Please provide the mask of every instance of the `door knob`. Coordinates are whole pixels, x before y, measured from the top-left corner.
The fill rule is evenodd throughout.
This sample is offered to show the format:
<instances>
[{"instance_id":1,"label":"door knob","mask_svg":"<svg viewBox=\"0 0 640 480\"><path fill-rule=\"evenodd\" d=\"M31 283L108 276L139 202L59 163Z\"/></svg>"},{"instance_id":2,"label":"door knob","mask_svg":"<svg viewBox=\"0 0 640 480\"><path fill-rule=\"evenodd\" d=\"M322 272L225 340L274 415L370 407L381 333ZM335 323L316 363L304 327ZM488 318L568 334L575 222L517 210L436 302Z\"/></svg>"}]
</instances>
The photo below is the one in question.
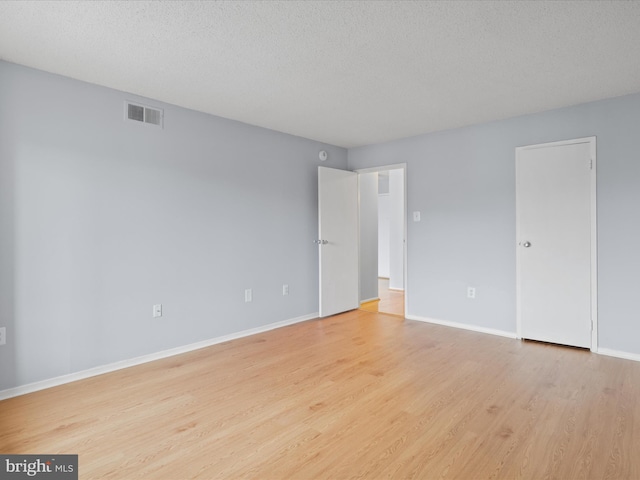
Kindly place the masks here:
<instances>
[{"instance_id":1,"label":"door knob","mask_svg":"<svg viewBox=\"0 0 640 480\"><path fill-rule=\"evenodd\" d=\"M525 248L529 248L531 245L531 243L527 241L523 243L523 245Z\"/></svg>"}]
</instances>

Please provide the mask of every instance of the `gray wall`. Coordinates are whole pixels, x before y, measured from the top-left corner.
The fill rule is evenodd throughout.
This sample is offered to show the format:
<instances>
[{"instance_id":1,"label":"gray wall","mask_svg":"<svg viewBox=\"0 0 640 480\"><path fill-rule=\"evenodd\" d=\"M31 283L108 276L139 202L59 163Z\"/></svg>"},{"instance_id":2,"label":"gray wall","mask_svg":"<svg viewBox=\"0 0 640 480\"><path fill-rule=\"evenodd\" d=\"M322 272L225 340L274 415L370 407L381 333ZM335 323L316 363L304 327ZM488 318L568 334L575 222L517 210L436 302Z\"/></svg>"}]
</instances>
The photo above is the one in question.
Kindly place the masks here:
<instances>
[{"instance_id":1,"label":"gray wall","mask_svg":"<svg viewBox=\"0 0 640 480\"><path fill-rule=\"evenodd\" d=\"M349 168L356 169L406 162L408 182L408 212L421 210L421 223L408 222L408 314L511 332L516 332L515 311L515 147L520 146L596 135L597 139L598 284L599 347L640 355L640 319L638 315L637 294L640 289L640 252L635 243L640 236L640 161L636 142L640 135L640 93L557 110L349 150ZM472 300L466 298L466 286L475 286L477 298Z\"/></svg>"},{"instance_id":2,"label":"gray wall","mask_svg":"<svg viewBox=\"0 0 640 480\"><path fill-rule=\"evenodd\" d=\"M317 312L317 247L311 242L317 235L317 151L329 151L328 167L346 168L347 152L343 149L191 111L0 61L0 326L7 326L8 344L0 348L0 390ZM598 137L599 347L640 354L640 322L635 299L640 288L640 251L634 244L640 233L640 162L634 142L640 135L640 95L632 95L543 113L349 150L349 168L354 169L407 162L408 212L422 211L422 222L408 222L408 314L515 332L515 216L514 149L518 146L594 135ZM123 105L125 98L165 108L164 130L123 121ZM165 316L153 320L150 306L162 302ZM244 288L253 288L253 303L243 303ZM477 288L476 300L465 299L468 284ZM290 296L281 296L282 283L290 284Z\"/></svg>"},{"instance_id":3,"label":"gray wall","mask_svg":"<svg viewBox=\"0 0 640 480\"><path fill-rule=\"evenodd\" d=\"M389 170L389 261L390 270L389 281L389 289L404 290L404 220L405 196L404 185L405 181L404 176L404 170L400 169Z\"/></svg>"},{"instance_id":4,"label":"gray wall","mask_svg":"<svg viewBox=\"0 0 640 480\"><path fill-rule=\"evenodd\" d=\"M360 262L360 302L378 298L378 172L359 174L359 226L360 246L359 250Z\"/></svg>"},{"instance_id":5,"label":"gray wall","mask_svg":"<svg viewBox=\"0 0 640 480\"><path fill-rule=\"evenodd\" d=\"M312 242L317 236L317 182L318 150L329 151L328 167L346 168L347 150L149 100L0 61L0 326L7 326L8 344L0 349L0 390L318 312L317 247ZM164 129L123 121L125 98L166 109ZM164 317L152 319L152 304L164 305ZM253 303L244 303L244 288L253 288ZM290 285L290 296L282 296L282 283Z\"/></svg>"},{"instance_id":6,"label":"gray wall","mask_svg":"<svg viewBox=\"0 0 640 480\"><path fill-rule=\"evenodd\" d=\"M378 276L387 279L390 277L390 207L390 195L387 190L387 193L379 194L378 197L378 254Z\"/></svg>"}]
</instances>

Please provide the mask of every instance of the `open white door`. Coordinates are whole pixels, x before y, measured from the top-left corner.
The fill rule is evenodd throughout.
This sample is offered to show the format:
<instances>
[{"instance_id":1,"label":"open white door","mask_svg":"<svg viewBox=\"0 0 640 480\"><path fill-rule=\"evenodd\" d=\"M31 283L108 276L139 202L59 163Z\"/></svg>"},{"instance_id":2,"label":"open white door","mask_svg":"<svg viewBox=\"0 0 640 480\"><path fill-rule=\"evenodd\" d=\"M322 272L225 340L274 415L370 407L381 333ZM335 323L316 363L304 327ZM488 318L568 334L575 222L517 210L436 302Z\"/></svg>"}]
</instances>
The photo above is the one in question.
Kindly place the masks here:
<instances>
[{"instance_id":1,"label":"open white door","mask_svg":"<svg viewBox=\"0 0 640 480\"><path fill-rule=\"evenodd\" d=\"M319 218L319 239L316 241L319 245L319 316L324 317L359 308L358 221L358 175L352 172L318 166Z\"/></svg>"},{"instance_id":2,"label":"open white door","mask_svg":"<svg viewBox=\"0 0 640 480\"><path fill-rule=\"evenodd\" d=\"M516 148L517 222L517 273L518 333L521 338L537 340L581 347L594 348L596 331L592 334L592 326L595 322L596 309L595 212L595 136L585 139Z\"/></svg>"}]
</instances>

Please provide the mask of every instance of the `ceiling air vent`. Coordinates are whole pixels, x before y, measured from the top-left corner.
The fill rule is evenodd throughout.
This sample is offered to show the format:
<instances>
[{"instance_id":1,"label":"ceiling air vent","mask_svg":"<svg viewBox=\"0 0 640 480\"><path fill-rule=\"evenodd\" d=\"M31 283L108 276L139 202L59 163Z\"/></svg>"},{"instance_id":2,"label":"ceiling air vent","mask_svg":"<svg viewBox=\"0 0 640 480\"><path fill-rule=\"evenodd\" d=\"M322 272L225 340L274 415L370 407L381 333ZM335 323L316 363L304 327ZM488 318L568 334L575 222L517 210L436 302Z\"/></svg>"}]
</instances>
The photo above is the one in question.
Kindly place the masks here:
<instances>
[{"instance_id":1,"label":"ceiling air vent","mask_svg":"<svg viewBox=\"0 0 640 480\"><path fill-rule=\"evenodd\" d=\"M127 120L145 123L162 127L163 121L163 110L129 102L125 102L126 116Z\"/></svg>"}]
</instances>

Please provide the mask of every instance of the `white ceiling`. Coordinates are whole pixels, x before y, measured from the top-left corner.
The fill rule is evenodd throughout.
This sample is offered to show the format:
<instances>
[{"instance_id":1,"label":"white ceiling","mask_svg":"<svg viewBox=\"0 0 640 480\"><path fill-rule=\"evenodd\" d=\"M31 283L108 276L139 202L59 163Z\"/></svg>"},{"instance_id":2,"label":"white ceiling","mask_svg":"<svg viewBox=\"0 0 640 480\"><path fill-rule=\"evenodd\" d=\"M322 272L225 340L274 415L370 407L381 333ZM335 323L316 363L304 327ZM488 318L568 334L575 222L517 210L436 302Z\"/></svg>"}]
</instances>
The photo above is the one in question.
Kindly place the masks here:
<instances>
[{"instance_id":1,"label":"white ceiling","mask_svg":"<svg viewBox=\"0 0 640 480\"><path fill-rule=\"evenodd\" d=\"M0 55L1 59L209 113L340 146L352 147L524 114L640 91L640 1L581 1L205 1L0 1Z\"/></svg>"}]
</instances>

